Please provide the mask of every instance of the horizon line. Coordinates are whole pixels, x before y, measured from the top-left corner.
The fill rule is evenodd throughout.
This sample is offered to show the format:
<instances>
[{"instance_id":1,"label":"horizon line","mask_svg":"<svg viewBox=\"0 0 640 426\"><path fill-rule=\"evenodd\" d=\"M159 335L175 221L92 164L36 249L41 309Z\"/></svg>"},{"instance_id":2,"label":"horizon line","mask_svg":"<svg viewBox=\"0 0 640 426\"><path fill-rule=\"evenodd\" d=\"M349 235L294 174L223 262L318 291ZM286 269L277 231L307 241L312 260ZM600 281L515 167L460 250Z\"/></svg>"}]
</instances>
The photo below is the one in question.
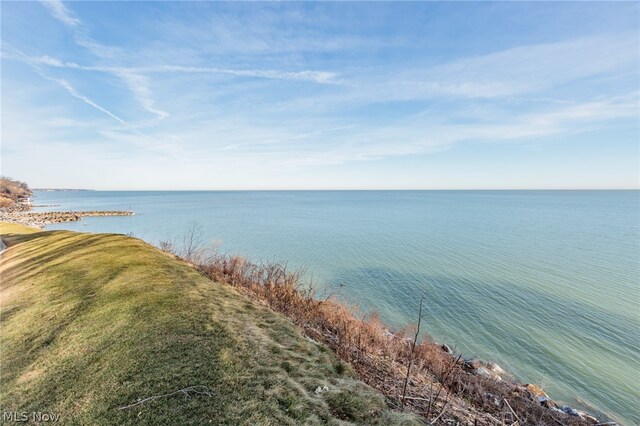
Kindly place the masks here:
<instances>
[{"instance_id":1,"label":"horizon line","mask_svg":"<svg viewBox=\"0 0 640 426\"><path fill-rule=\"evenodd\" d=\"M79 188L32 188L33 191L51 192L55 191L100 192L112 191L125 192L139 192L143 191L168 192L216 192L240 192L244 191L248 192L291 191L296 191L300 192L305 191L640 191L640 187L635 188L301 188L297 189L293 188L253 188L199 189L101 189Z\"/></svg>"}]
</instances>

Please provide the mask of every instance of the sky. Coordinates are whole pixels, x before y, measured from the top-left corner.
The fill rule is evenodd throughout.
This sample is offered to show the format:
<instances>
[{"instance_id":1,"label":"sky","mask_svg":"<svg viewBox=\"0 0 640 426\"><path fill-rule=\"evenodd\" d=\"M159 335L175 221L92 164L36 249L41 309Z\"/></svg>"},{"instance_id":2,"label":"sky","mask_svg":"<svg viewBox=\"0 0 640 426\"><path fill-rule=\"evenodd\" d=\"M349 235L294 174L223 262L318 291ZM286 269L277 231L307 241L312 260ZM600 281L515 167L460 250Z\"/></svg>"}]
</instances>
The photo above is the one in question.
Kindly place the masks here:
<instances>
[{"instance_id":1,"label":"sky","mask_svg":"<svg viewBox=\"0 0 640 426\"><path fill-rule=\"evenodd\" d=\"M1 173L41 188L142 189L533 189L640 188L640 2L216 2L1 2Z\"/></svg>"}]
</instances>

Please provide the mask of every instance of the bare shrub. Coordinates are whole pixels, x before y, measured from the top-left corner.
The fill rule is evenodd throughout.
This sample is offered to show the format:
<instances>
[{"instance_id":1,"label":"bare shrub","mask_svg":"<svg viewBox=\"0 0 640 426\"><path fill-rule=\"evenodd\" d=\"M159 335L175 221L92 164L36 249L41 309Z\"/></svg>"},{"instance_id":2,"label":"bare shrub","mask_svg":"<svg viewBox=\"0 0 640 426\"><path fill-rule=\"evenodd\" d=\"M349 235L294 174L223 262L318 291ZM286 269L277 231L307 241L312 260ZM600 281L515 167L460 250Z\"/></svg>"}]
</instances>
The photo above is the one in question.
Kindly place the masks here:
<instances>
[{"instance_id":1,"label":"bare shrub","mask_svg":"<svg viewBox=\"0 0 640 426\"><path fill-rule=\"evenodd\" d=\"M176 245L174 241L169 239L170 240L164 240L159 242L159 246L158 246L161 250L166 252L175 254L176 250Z\"/></svg>"},{"instance_id":2,"label":"bare shrub","mask_svg":"<svg viewBox=\"0 0 640 426\"><path fill-rule=\"evenodd\" d=\"M427 336L418 344L419 324L411 339L407 336L411 328L392 332L382 323L376 314L361 315L357 307L342 303L332 296L321 300L316 298L318 288L311 282L303 282L304 270L288 268L286 264L272 262L254 263L242 257L226 254L204 248L200 235L202 227L191 223L188 234L183 240L183 247L177 247L173 240L161 242L162 248L192 263L198 271L215 282L232 286L252 298L287 316L311 338L324 343L331 347L339 358L351 365L362 380L397 402L399 407L407 407L425 417L430 424L454 422L459 421L459 413L451 408L452 398L465 399L476 411L473 424L549 424L580 425L589 423L579 417L567 416L539 405L523 385L508 380L500 381L465 371L463 358L447 353ZM508 416L516 417L509 421Z\"/></svg>"},{"instance_id":3,"label":"bare shrub","mask_svg":"<svg viewBox=\"0 0 640 426\"><path fill-rule=\"evenodd\" d=\"M193 263L199 263L204 252L202 236L202 226L196 222L191 222L185 235L183 238L181 257Z\"/></svg>"}]
</instances>

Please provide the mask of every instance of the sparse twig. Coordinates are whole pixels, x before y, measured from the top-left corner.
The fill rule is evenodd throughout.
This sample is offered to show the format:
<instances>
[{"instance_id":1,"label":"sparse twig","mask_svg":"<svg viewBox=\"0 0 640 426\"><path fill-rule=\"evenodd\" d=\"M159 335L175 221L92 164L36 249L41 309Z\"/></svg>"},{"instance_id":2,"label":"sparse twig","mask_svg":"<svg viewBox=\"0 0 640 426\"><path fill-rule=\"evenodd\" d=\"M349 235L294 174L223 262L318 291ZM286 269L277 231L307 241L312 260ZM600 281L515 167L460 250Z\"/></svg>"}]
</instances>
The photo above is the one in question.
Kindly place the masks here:
<instances>
[{"instance_id":1,"label":"sparse twig","mask_svg":"<svg viewBox=\"0 0 640 426\"><path fill-rule=\"evenodd\" d=\"M509 403L505 397L503 400L509 409L516 419L518 424L522 423L521 422L519 418Z\"/></svg>"},{"instance_id":2,"label":"sparse twig","mask_svg":"<svg viewBox=\"0 0 640 426\"><path fill-rule=\"evenodd\" d=\"M460 360L462 355L461 354L456 358L451 358L451 362L448 368L444 372L443 376L440 380L438 391L432 401L430 401L428 409L426 418L428 419L432 408L432 403L434 408L439 398L440 394L444 388L448 378L451 373ZM447 400L445 400L445 404L439 415L436 417L440 417L440 416L446 407Z\"/></svg>"},{"instance_id":3,"label":"sparse twig","mask_svg":"<svg viewBox=\"0 0 640 426\"><path fill-rule=\"evenodd\" d=\"M410 371L413 360L413 356L415 348L419 334L422 317L422 311L424 299L424 295L420 300L418 320L416 331L411 347L411 351L409 355L409 359L407 365L407 370L403 388L401 404L401 408L404 409L406 392L409 379L410 375Z\"/></svg>"},{"instance_id":4,"label":"sparse twig","mask_svg":"<svg viewBox=\"0 0 640 426\"><path fill-rule=\"evenodd\" d=\"M131 408L135 406L140 405L146 402L162 398L180 394L184 395L186 399L190 398L189 392L198 395L204 395L208 397L212 397L212 391L208 387L201 385L197 385L181 389L177 390L177 391L161 395L157 395L146 398L125 406L119 407L118 406L118 410L123 410Z\"/></svg>"},{"instance_id":5,"label":"sparse twig","mask_svg":"<svg viewBox=\"0 0 640 426\"><path fill-rule=\"evenodd\" d=\"M407 396L403 397L402 395L397 395L396 398L401 399L413 400L420 401L429 401L429 399L427 398L415 397Z\"/></svg>"},{"instance_id":6,"label":"sparse twig","mask_svg":"<svg viewBox=\"0 0 640 426\"><path fill-rule=\"evenodd\" d=\"M450 399L448 396L443 405L443 406L439 413L430 424L433 425L437 422L444 413L446 408L450 401Z\"/></svg>"}]
</instances>

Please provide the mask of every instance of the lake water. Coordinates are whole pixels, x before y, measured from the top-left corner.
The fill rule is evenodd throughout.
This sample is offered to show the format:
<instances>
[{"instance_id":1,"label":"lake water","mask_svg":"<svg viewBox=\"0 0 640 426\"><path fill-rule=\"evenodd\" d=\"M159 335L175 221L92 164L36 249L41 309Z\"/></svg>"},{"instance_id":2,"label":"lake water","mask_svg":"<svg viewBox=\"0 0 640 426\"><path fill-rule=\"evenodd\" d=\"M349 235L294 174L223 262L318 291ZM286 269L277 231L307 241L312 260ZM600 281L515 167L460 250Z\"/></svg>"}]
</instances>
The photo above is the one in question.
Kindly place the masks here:
<instances>
[{"instance_id":1,"label":"lake water","mask_svg":"<svg viewBox=\"0 0 640 426\"><path fill-rule=\"evenodd\" d=\"M66 229L89 232L129 233L155 244L164 239L183 236L192 221L201 225L205 239L220 246L220 250L243 255L254 260L276 260L307 268L308 276L368 311L376 310L390 326L399 327L415 320L420 296L425 295L428 302L424 324L430 335L467 355L495 361L521 381L539 384L554 398L594 413L601 412L625 424L640 424L640 227L640 191L300 191L102 192L35 192L35 204L60 204L56 207L40 207L36 211L133 209L136 216L85 218L81 222L52 225L46 229Z\"/></svg>"}]
</instances>

